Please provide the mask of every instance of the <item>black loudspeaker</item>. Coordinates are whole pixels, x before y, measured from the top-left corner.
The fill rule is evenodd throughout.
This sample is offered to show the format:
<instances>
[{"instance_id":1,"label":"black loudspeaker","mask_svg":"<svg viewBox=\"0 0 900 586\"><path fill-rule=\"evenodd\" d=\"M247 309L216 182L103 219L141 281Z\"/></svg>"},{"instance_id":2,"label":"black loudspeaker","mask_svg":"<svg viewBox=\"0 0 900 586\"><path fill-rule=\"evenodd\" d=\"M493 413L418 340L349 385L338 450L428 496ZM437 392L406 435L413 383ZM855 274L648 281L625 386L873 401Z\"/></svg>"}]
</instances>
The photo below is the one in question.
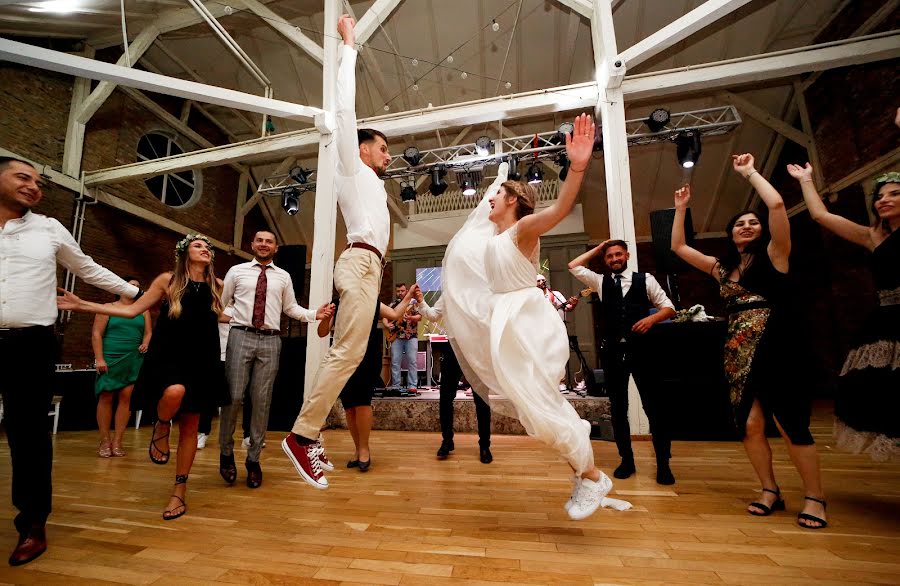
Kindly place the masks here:
<instances>
[{"instance_id":1,"label":"black loudspeaker","mask_svg":"<svg viewBox=\"0 0 900 586\"><path fill-rule=\"evenodd\" d=\"M652 244L656 268L656 272L671 275L676 275L688 269L689 265L679 258L671 249L671 240L672 226L675 214L675 208L650 211L650 219ZM691 215L691 210L687 208L685 220L685 232L688 245L693 245L694 237Z\"/></svg>"},{"instance_id":2,"label":"black loudspeaker","mask_svg":"<svg viewBox=\"0 0 900 586\"><path fill-rule=\"evenodd\" d=\"M290 430L303 404L304 392L306 337L283 337L282 342L279 370L274 383L268 428L272 431L286 431Z\"/></svg>"},{"instance_id":3,"label":"black loudspeaker","mask_svg":"<svg viewBox=\"0 0 900 586\"><path fill-rule=\"evenodd\" d=\"M298 301L303 304L302 298L304 290L306 269L307 253L307 249L305 245L284 245L279 247L276 260L276 264L290 274L293 284L295 295Z\"/></svg>"}]
</instances>

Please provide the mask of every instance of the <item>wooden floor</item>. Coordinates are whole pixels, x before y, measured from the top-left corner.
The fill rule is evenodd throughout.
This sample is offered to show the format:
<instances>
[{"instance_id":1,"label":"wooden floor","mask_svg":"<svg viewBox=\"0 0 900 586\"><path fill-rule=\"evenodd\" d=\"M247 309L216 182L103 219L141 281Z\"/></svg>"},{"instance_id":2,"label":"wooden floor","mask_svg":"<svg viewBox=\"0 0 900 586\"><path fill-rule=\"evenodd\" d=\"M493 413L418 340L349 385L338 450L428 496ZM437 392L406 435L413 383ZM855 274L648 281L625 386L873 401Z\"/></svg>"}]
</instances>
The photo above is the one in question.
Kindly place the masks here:
<instances>
[{"instance_id":1,"label":"wooden floor","mask_svg":"<svg viewBox=\"0 0 900 586\"><path fill-rule=\"evenodd\" d=\"M649 441L636 444L638 475L615 484L615 496L633 501L634 511L601 510L585 522L570 522L562 508L570 489L566 464L527 436L495 436L493 465L478 462L476 438L458 434L454 456L441 463L434 458L440 435L408 432L376 432L373 438L373 468L366 474L343 468L353 445L346 431L326 431L326 446L339 468L328 476L332 488L317 492L300 481L280 449L280 434L271 433L262 460L266 483L257 491L246 488L242 466L237 485L226 488L217 473L218 451L214 445L199 453L189 483L187 516L168 523L160 519L174 476L174 465L154 466L146 460L150 429L128 430L126 459L98 459L93 432L62 433L55 437L54 508L48 527L50 549L41 559L21 568L0 567L0 583L255 584L321 584L358 583L438 586L442 584L795 584L900 583L900 465L879 464L831 449L829 413L822 411L814 420L829 498L830 528L815 532L798 528L795 519L802 497L799 481L780 442L774 444L777 471L789 510L761 520L743 512L756 487L749 465L738 443L675 443L673 467L678 483L673 487L656 486ZM6 464L0 473L4 505L0 509L0 551L14 548L13 510L8 503L10 470ZM615 463L613 443L595 442L595 453L608 473Z\"/></svg>"}]
</instances>

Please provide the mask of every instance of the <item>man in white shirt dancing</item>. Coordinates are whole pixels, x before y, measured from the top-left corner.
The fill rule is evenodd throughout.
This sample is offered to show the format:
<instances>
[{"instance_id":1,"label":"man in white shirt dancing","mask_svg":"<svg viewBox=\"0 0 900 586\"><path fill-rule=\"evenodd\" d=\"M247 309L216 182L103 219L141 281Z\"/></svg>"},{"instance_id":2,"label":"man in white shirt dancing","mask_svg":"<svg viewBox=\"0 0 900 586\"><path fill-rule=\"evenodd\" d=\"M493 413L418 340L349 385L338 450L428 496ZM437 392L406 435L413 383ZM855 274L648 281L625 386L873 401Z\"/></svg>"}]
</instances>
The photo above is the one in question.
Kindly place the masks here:
<instances>
[{"instance_id":1,"label":"man in white shirt dancing","mask_svg":"<svg viewBox=\"0 0 900 586\"><path fill-rule=\"evenodd\" d=\"M626 242L620 240L608 240L573 260L568 265L572 275L596 291L601 301L603 348L601 353L602 365L605 371L615 440L622 462L613 473L616 478L623 479L632 475L635 471L628 418L628 387L629 375L634 377L648 419L657 461L657 483L665 485L674 484L675 480L669 465L671 442L668 415L664 406L664 395L649 356L644 346L644 336L655 324L675 316L674 306L654 277L650 274L631 271L627 266L629 255ZM598 253L612 272L611 278L595 273L584 266ZM651 307L658 309L654 315L648 315Z\"/></svg>"},{"instance_id":2,"label":"man in white shirt dancing","mask_svg":"<svg viewBox=\"0 0 900 586\"><path fill-rule=\"evenodd\" d=\"M357 129L355 109L355 66L357 55L355 48L354 19L345 14L338 20L338 31L344 42L337 78L336 99L336 127L334 139L338 155L335 189L347 229L348 246L334 265L334 284L339 295L341 311L336 322L333 343L322 362L291 433L282 441L282 447L303 479L315 488L324 489L329 487L322 468L331 466L324 454L319 437L320 430L343 387L361 361L366 349L381 282L384 256L390 235L390 218L387 206L387 192L379 175L383 174L391 160L385 136L377 130Z\"/></svg>"},{"instance_id":3,"label":"man in white shirt dancing","mask_svg":"<svg viewBox=\"0 0 900 586\"><path fill-rule=\"evenodd\" d=\"M97 264L83 252L70 233L56 220L30 211L43 197L41 176L30 163L0 156L0 369L3 373L0 389L3 399L4 419L12 462L12 501L19 512L14 521L20 537L16 548L9 559L10 565L22 565L40 556L47 548L45 524L51 510L52 443L47 427L47 415L52 395L52 378L58 349L54 329L57 318L57 262L90 284L115 294L132 298L138 298L143 292Z\"/></svg>"},{"instance_id":4,"label":"man in white shirt dancing","mask_svg":"<svg viewBox=\"0 0 900 586\"><path fill-rule=\"evenodd\" d=\"M236 265L229 269L224 279L222 294L222 305L234 304L226 353L226 370L232 402L222 408L220 422L220 474L227 483L233 484L238 476L233 453L233 435L238 411L248 386L251 403L250 443L245 464L248 473L246 486L257 489L263 481L259 459L267 428L274 382L278 371L281 346L280 329L282 312L295 320L314 322L332 314L327 303L317 310L306 309L297 304L291 274L274 264L273 259L278 249L276 236L270 231L258 231L250 245L255 257L252 261Z\"/></svg>"}]
</instances>

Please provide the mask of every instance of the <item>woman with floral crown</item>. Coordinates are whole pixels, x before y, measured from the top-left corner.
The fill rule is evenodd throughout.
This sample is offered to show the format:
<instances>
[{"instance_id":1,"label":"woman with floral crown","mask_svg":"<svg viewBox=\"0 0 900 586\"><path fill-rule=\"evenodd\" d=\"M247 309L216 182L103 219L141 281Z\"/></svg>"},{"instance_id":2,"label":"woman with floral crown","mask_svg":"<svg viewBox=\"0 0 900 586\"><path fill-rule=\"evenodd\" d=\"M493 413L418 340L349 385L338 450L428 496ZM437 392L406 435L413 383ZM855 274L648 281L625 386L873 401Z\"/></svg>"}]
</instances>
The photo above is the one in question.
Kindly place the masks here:
<instances>
[{"instance_id":1,"label":"woman with floral crown","mask_svg":"<svg viewBox=\"0 0 900 586\"><path fill-rule=\"evenodd\" d=\"M60 310L87 312L123 317L134 317L160 303L160 312L143 366L136 385L134 402L155 413L156 419L148 452L152 463L163 465L170 461L169 437L173 419L179 417L179 440L176 461L175 489L163 514L163 520L171 520L186 514L186 484L197 448L196 436L200 414L212 411L229 400L223 370L221 366L217 325L223 310L220 295L222 282L214 276L213 253L208 238L198 234L189 234L175 245L175 271L163 273L156 277L146 292L130 305L105 305L84 301L68 291L57 299Z\"/></svg>"},{"instance_id":2,"label":"woman with floral crown","mask_svg":"<svg viewBox=\"0 0 900 586\"><path fill-rule=\"evenodd\" d=\"M900 460L900 425L897 420L898 394L900 387L900 235L900 172L889 172L876 177L872 198L871 211L876 219L870 227L829 212L815 188L812 165L803 165L788 165L789 174L799 181L806 205L815 221L841 238L861 246L871 252L871 266L878 297L878 305L847 357L841 370L835 404L835 433L839 447L856 453L865 452L877 461Z\"/></svg>"}]
</instances>

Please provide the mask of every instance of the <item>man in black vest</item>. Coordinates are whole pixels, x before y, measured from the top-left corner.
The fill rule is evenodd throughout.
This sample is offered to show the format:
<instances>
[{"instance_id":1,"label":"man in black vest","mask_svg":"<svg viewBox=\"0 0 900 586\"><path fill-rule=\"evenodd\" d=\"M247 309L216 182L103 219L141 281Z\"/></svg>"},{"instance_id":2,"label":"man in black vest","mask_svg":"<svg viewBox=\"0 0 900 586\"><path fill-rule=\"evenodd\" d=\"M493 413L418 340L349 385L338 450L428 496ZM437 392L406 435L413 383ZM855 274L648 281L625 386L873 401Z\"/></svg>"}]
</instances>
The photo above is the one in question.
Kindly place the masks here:
<instances>
[{"instance_id":1,"label":"man in black vest","mask_svg":"<svg viewBox=\"0 0 900 586\"><path fill-rule=\"evenodd\" d=\"M651 274L634 272L627 267L630 256L625 242L621 240L607 240L569 263L570 272L578 279L596 291L600 299L603 319L603 349L601 355L610 401L613 428L618 449L622 462L614 472L615 477L621 479L630 477L635 471L628 418L628 387L629 375L634 377L650 426L657 463L657 483L667 485L674 484L675 480L669 466L671 441L659 383L644 344L643 335L657 323L675 316L674 306L655 278ZM611 278L591 271L584 266L599 253L612 273ZM652 307L658 309L655 314L649 315Z\"/></svg>"}]
</instances>

